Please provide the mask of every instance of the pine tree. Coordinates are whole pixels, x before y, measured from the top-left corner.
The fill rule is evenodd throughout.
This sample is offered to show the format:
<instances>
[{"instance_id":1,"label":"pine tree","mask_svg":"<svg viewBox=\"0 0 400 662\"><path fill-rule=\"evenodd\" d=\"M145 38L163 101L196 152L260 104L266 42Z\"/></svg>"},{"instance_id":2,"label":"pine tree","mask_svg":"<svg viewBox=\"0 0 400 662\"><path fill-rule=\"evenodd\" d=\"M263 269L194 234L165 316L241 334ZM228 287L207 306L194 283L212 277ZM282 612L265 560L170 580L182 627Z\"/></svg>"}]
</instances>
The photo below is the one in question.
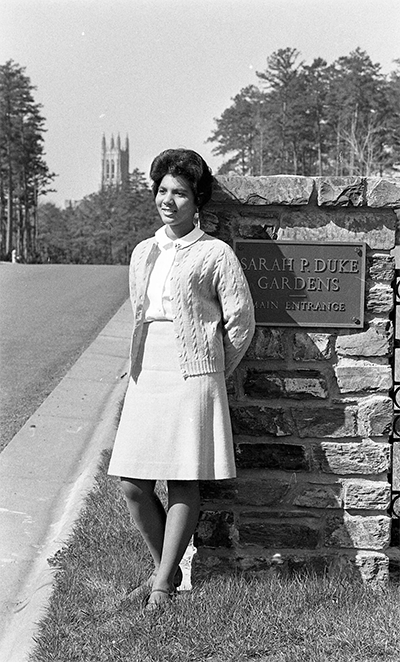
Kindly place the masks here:
<instances>
[{"instance_id":1,"label":"pine tree","mask_svg":"<svg viewBox=\"0 0 400 662\"><path fill-rule=\"evenodd\" d=\"M331 67L329 90L327 101L328 110L327 120L331 136L330 160L335 162L335 175L370 175L378 168L381 161L387 114L391 112L385 102L385 82L379 64L374 64L366 53L358 48L347 56L339 58Z\"/></svg>"},{"instance_id":2,"label":"pine tree","mask_svg":"<svg viewBox=\"0 0 400 662\"><path fill-rule=\"evenodd\" d=\"M1 253L9 257L13 247L26 261L34 258L36 247L37 202L39 195L45 193L48 185L54 176L49 171L43 156L43 147L44 119L41 114L41 105L35 102L32 94L35 88L31 85L30 80L25 74L25 68L10 60L0 67L0 191Z\"/></svg>"},{"instance_id":3,"label":"pine tree","mask_svg":"<svg viewBox=\"0 0 400 662\"><path fill-rule=\"evenodd\" d=\"M219 169L220 174L233 169L242 174L281 174L357 176L382 175L400 162L400 68L387 77L381 73L379 64L374 64L366 53L359 48L330 65L320 58L316 58L310 66L298 60L301 54L294 48L285 48L277 51L267 58L267 69L257 73L263 90L251 85L233 99L233 104L216 120L217 128L208 140L217 143L213 153L231 157Z\"/></svg>"},{"instance_id":4,"label":"pine tree","mask_svg":"<svg viewBox=\"0 0 400 662\"><path fill-rule=\"evenodd\" d=\"M302 129L303 140L302 149L302 174L307 175L317 173L320 177L326 169L326 162L325 155L327 138L326 123L326 116L327 108L326 103L329 74L329 68L326 61L321 58L316 58L311 65L303 65L300 75L302 83L302 95L301 100L303 105L302 120L303 124Z\"/></svg>"},{"instance_id":5,"label":"pine tree","mask_svg":"<svg viewBox=\"0 0 400 662\"><path fill-rule=\"evenodd\" d=\"M213 153L224 156L230 155L229 159L224 164L220 170L221 174L230 170L237 170L243 175L257 175L262 173L263 135L264 122L263 111L263 105L264 95L256 86L248 86L232 99L233 104L225 110L220 119L216 119L217 128L207 142L218 142L217 146L213 149Z\"/></svg>"},{"instance_id":6,"label":"pine tree","mask_svg":"<svg viewBox=\"0 0 400 662\"><path fill-rule=\"evenodd\" d=\"M394 168L398 171L400 170L400 58L394 61L396 68L390 75L385 88L385 94L387 101L387 107L391 109L386 125L386 129L385 144L383 152L382 165L382 171L385 167Z\"/></svg>"},{"instance_id":7,"label":"pine tree","mask_svg":"<svg viewBox=\"0 0 400 662\"><path fill-rule=\"evenodd\" d=\"M270 110L269 114L273 129L275 148L273 154L274 167L277 171L298 173L299 149L301 137L299 133L301 126L301 80L299 76L299 69L302 64L297 62L300 54L295 48L285 48L277 51L267 58L267 69L263 72L256 72L259 79L264 82L264 86L267 91Z\"/></svg>"}]
</instances>

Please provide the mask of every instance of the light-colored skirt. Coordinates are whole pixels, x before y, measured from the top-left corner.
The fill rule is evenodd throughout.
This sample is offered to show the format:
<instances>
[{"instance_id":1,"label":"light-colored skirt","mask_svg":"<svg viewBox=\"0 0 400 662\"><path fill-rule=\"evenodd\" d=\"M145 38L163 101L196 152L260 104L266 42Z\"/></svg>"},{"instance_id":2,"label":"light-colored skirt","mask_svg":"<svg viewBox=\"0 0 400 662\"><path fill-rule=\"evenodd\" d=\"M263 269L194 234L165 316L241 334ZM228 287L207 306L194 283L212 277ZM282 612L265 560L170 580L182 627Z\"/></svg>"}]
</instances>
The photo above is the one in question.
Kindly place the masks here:
<instances>
[{"instance_id":1,"label":"light-colored skirt","mask_svg":"<svg viewBox=\"0 0 400 662\"><path fill-rule=\"evenodd\" d=\"M145 325L141 350L137 363L130 378L108 471L112 475L142 479L203 480L232 478L236 475L230 417L224 376L222 372L190 377L184 379L178 362L177 345L173 329L173 323L168 321L155 321Z\"/></svg>"}]
</instances>

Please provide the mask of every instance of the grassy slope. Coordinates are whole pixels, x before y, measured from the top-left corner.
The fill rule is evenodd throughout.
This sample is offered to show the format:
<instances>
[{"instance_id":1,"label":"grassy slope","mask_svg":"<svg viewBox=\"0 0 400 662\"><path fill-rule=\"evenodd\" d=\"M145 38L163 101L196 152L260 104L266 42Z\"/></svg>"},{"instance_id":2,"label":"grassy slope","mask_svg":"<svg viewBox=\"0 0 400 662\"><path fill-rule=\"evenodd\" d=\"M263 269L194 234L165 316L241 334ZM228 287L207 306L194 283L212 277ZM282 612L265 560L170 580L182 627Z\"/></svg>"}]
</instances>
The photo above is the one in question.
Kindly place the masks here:
<instances>
[{"instance_id":1,"label":"grassy slope","mask_svg":"<svg viewBox=\"0 0 400 662\"><path fill-rule=\"evenodd\" d=\"M116 480L104 476L108 458L104 456L95 488L88 497L86 506L66 547L50 562L57 568L55 588L47 616L42 620L31 662L156 662L160 661L223 662L254 660L273 662L379 662L398 662L400 646L400 599L397 586L384 593L374 593L359 585L349 585L347 581L327 578L233 577L217 577L197 583L191 593L182 593L171 608L147 614L139 598L128 598L129 590L147 577L151 570L149 558L138 534L131 524Z\"/></svg>"}]
</instances>

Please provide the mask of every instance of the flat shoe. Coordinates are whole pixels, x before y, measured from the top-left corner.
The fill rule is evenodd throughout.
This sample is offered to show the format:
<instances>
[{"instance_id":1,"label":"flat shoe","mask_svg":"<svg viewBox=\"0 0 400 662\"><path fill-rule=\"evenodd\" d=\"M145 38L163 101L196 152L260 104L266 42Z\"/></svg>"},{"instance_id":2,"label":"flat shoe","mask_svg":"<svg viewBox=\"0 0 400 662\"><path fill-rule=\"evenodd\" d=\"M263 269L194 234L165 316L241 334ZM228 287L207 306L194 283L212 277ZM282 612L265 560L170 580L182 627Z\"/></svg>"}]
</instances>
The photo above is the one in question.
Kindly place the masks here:
<instances>
[{"instance_id":1,"label":"flat shoe","mask_svg":"<svg viewBox=\"0 0 400 662\"><path fill-rule=\"evenodd\" d=\"M134 596L140 596L145 593L150 589L152 589L153 584L156 577L156 573L154 571L143 583L136 587L128 591L127 595L125 597L128 599ZM179 587L182 582L183 578L183 574L181 569L179 565L175 574L173 582L173 586L175 590Z\"/></svg>"},{"instance_id":2,"label":"flat shoe","mask_svg":"<svg viewBox=\"0 0 400 662\"><path fill-rule=\"evenodd\" d=\"M151 591L151 592L148 598L147 603L145 607L146 611L153 611L157 609L165 606L171 603L172 599L176 596L176 590L155 589ZM167 596L159 601L155 602L150 602L152 595L158 593Z\"/></svg>"},{"instance_id":3,"label":"flat shoe","mask_svg":"<svg viewBox=\"0 0 400 662\"><path fill-rule=\"evenodd\" d=\"M125 600L135 596L140 597L148 592L152 587L156 576L153 572L146 580L139 585L132 589L128 590L127 595L126 593Z\"/></svg>"}]
</instances>

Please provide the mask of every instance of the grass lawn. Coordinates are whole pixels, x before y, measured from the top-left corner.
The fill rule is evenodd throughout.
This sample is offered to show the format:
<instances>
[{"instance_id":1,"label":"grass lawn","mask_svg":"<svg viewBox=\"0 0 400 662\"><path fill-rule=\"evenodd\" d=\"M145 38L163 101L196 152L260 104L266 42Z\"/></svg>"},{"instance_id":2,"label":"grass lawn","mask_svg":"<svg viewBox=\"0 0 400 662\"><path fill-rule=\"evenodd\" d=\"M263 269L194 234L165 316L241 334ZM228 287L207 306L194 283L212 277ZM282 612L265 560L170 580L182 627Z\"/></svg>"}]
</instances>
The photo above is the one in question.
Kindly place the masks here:
<instances>
[{"instance_id":1,"label":"grass lawn","mask_svg":"<svg viewBox=\"0 0 400 662\"><path fill-rule=\"evenodd\" d=\"M267 577L247 576L216 577L195 583L192 592L182 592L171 607L153 612L145 612L141 599L129 596L129 590L145 579L151 571L150 560L138 533L131 525L117 480L105 477L109 457L105 454L98 474L95 488L90 494L69 543L49 562L56 567L55 587L47 615L43 618L29 662L238 662L250 660L269 662L400 662L400 598L398 585L393 585L383 592L375 592L357 583L351 584L345 579L308 577L286 578L273 575Z\"/></svg>"}]
</instances>

